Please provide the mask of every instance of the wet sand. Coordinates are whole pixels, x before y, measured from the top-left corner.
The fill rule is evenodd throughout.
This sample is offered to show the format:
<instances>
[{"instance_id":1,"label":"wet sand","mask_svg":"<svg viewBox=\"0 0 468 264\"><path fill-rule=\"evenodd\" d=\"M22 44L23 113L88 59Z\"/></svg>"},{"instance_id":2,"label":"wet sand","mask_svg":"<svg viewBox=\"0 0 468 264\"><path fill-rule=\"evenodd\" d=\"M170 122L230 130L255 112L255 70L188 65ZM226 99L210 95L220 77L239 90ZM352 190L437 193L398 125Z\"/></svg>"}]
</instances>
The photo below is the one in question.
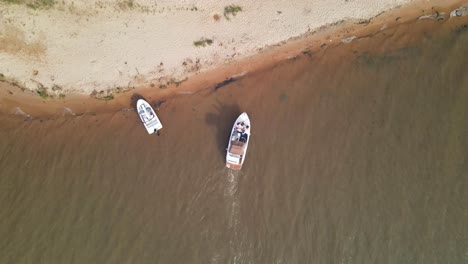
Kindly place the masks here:
<instances>
[{"instance_id":1,"label":"wet sand","mask_svg":"<svg viewBox=\"0 0 468 264\"><path fill-rule=\"evenodd\" d=\"M165 125L160 137L147 135L133 110L83 114L72 117L33 118L26 121L13 115L0 115L0 220L0 263L377 263L467 263L468 185L466 175L468 168L468 122L468 92L467 63L468 32L465 20L443 22L419 21L379 34L286 61L217 89L204 89L193 95L174 97L159 107L158 114ZM235 174L224 167L225 147L233 120L241 111L247 111L252 120L252 133L248 157L241 172Z\"/></svg>"}]
</instances>

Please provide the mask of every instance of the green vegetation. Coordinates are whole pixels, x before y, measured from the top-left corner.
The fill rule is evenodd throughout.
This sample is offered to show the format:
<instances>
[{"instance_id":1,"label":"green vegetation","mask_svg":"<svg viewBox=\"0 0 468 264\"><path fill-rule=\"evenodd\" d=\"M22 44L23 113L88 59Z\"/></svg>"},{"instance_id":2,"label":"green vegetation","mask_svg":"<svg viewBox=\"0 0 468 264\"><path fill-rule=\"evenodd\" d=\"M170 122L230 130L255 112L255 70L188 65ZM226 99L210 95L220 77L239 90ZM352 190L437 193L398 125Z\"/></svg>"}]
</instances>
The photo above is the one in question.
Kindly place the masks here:
<instances>
[{"instance_id":1,"label":"green vegetation","mask_svg":"<svg viewBox=\"0 0 468 264\"><path fill-rule=\"evenodd\" d=\"M107 101L112 100L114 99L114 95L112 94L108 94L108 95L101 97L96 98L102 100Z\"/></svg>"},{"instance_id":2,"label":"green vegetation","mask_svg":"<svg viewBox=\"0 0 468 264\"><path fill-rule=\"evenodd\" d=\"M211 45L213 42L213 40L209 39L202 38L202 39L193 42L194 46L199 47L201 46L204 47L207 45Z\"/></svg>"},{"instance_id":3,"label":"green vegetation","mask_svg":"<svg viewBox=\"0 0 468 264\"><path fill-rule=\"evenodd\" d=\"M117 2L118 7L123 10L130 9L132 9L137 6L136 5L134 2L134 0L125 0Z\"/></svg>"},{"instance_id":4,"label":"green vegetation","mask_svg":"<svg viewBox=\"0 0 468 264\"><path fill-rule=\"evenodd\" d=\"M11 4L21 4L22 1L20 0L0 0L2 2L3 2Z\"/></svg>"},{"instance_id":5,"label":"green vegetation","mask_svg":"<svg viewBox=\"0 0 468 264\"><path fill-rule=\"evenodd\" d=\"M46 99L50 97L50 96L47 91L47 88L46 88L42 86L40 87L36 90L36 92L41 98Z\"/></svg>"},{"instance_id":6,"label":"green vegetation","mask_svg":"<svg viewBox=\"0 0 468 264\"><path fill-rule=\"evenodd\" d=\"M231 6L226 6L224 9L224 16L227 20L231 20L230 19L229 15L236 16L238 12L242 11L242 8L240 6L234 5L229 5Z\"/></svg>"},{"instance_id":7,"label":"green vegetation","mask_svg":"<svg viewBox=\"0 0 468 264\"><path fill-rule=\"evenodd\" d=\"M310 57L312 54L312 52L308 49L306 49L302 51L302 54L306 55Z\"/></svg>"},{"instance_id":8,"label":"green vegetation","mask_svg":"<svg viewBox=\"0 0 468 264\"><path fill-rule=\"evenodd\" d=\"M37 87L36 93L43 99L54 98L54 94L52 93L51 95L48 91L48 88L43 86L42 84L38 84L38 89ZM51 89L51 90L55 92L58 91L62 91L62 87L61 87L58 85L54 84ZM65 94L64 93L60 93L58 96L60 100L61 99L65 98Z\"/></svg>"},{"instance_id":9,"label":"green vegetation","mask_svg":"<svg viewBox=\"0 0 468 264\"><path fill-rule=\"evenodd\" d=\"M185 79L178 80L174 78L171 78L171 79L167 81L164 79L159 81L159 86L158 84L159 89L165 89L170 87L173 85L175 85L175 87L178 87L183 83L189 79L187 78L183 78ZM152 83L151 82L150 86L153 87L156 85Z\"/></svg>"},{"instance_id":10,"label":"green vegetation","mask_svg":"<svg viewBox=\"0 0 468 264\"><path fill-rule=\"evenodd\" d=\"M106 93L103 91L97 92L95 89L90 95L90 97L100 100L108 101L114 99L114 97L113 93L109 91Z\"/></svg>"},{"instance_id":11,"label":"green vegetation","mask_svg":"<svg viewBox=\"0 0 468 264\"><path fill-rule=\"evenodd\" d=\"M28 2L26 5L31 8L34 9L46 9L50 8L54 6L55 2L54 0L36 0L32 1L25 1Z\"/></svg>"},{"instance_id":12,"label":"green vegetation","mask_svg":"<svg viewBox=\"0 0 468 264\"><path fill-rule=\"evenodd\" d=\"M54 84L51 89L53 90L51 91L61 91L62 89L62 87L58 85Z\"/></svg>"},{"instance_id":13,"label":"green vegetation","mask_svg":"<svg viewBox=\"0 0 468 264\"><path fill-rule=\"evenodd\" d=\"M130 90L130 88L118 87L117 87L111 91L113 92L111 93L115 94L124 93Z\"/></svg>"},{"instance_id":14,"label":"green vegetation","mask_svg":"<svg viewBox=\"0 0 468 264\"><path fill-rule=\"evenodd\" d=\"M53 0L0 0L2 2L4 2L10 4L21 4L25 5L30 8L35 9L46 9L50 8L54 6L56 2Z\"/></svg>"},{"instance_id":15,"label":"green vegetation","mask_svg":"<svg viewBox=\"0 0 468 264\"><path fill-rule=\"evenodd\" d=\"M129 0L125 2L128 8L133 8L134 7L134 3L133 0Z\"/></svg>"}]
</instances>

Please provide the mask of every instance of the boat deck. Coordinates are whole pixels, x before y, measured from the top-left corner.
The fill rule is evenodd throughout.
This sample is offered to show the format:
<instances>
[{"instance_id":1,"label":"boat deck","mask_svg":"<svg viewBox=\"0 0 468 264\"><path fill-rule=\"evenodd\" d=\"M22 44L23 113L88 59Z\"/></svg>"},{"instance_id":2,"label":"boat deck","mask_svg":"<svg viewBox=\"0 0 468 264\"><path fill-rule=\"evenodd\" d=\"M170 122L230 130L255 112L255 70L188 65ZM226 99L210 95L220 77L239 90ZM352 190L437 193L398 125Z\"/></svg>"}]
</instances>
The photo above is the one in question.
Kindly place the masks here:
<instances>
[{"instance_id":1,"label":"boat deck","mask_svg":"<svg viewBox=\"0 0 468 264\"><path fill-rule=\"evenodd\" d=\"M228 151L233 154L241 156L240 157L239 164L237 164L229 162L225 163L227 164L225 165L234 170L240 170L242 166L243 156L245 153L245 144L242 142L238 140L232 140L230 149Z\"/></svg>"},{"instance_id":2,"label":"boat deck","mask_svg":"<svg viewBox=\"0 0 468 264\"><path fill-rule=\"evenodd\" d=\"M236 140L232 140L234 141L231 141L231 146L229 150L230 153L238 155L243 156L245 152L244 145L244 143L240 141Z\"/></svg>"}]
</instances>

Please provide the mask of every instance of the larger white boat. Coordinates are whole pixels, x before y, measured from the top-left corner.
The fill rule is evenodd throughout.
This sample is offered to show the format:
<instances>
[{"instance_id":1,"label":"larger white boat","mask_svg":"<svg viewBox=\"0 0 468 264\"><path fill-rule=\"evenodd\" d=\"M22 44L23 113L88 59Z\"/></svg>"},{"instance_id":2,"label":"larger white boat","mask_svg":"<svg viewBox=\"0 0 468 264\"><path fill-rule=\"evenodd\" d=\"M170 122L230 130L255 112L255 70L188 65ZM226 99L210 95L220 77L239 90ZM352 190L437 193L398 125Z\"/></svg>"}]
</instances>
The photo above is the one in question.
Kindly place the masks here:
<instances>
[{"instance_id":1,"label":"larger white boat","mask_svg":"<svg viewBox=\"0 0 468 264\"><path fill-rule=\"evenodd\" d=\"M234 170L240 170L244 162L248 145L250 139L251 131L251 127L250 120L246 112L244 112L238 117L233 126L230 136L226 157L226 166Z\"/></svg>"},{"instance_id":2,"label":"larger white boat","mask_svg":"<svg viewBox=\"0 0 468 264\"><path fill-rule=\"evenodd\" d=\"M163 127L160 121L155 112L152 108L149 103L142 99L137 100L137 111L140 118L148 133L150 134L157 133L159 136L158 131Z\"/></svg>"}]
</instances>

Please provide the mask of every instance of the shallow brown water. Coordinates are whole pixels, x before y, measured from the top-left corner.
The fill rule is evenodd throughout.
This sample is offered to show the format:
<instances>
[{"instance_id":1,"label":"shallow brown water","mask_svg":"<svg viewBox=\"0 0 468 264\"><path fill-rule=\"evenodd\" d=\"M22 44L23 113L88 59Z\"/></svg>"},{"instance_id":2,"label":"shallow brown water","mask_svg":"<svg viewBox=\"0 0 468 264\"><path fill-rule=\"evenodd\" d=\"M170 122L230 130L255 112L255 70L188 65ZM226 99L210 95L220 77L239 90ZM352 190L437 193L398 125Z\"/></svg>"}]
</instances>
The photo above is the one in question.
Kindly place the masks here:
<instances>
[{"instance_id":1,"label":"shallow brown water","mask_svg":"<svg viewBox=\"0 0 468 264\"><path fill-rule=\"evenodd\" d=\"M158 113L165 126L160 137L146 135L134 111L26 121L10 116L2 116L0 134L0 263L468 263L468 121L468 30L458 27L435 38L429 35L417 46L371 55L365 53L365 47L380 44L380 40L358 40L352 43L355 55L341 58L343 47L325 49L320 53L299 58L214 91L205 90L196 95L176 98L162 105ZM225 142L235 116L246 110L252 118L252 139L243 171L236 173L224 168ZM395 34L387 41L404 42L405 34Z\"/></svg>"}]
</instances>

